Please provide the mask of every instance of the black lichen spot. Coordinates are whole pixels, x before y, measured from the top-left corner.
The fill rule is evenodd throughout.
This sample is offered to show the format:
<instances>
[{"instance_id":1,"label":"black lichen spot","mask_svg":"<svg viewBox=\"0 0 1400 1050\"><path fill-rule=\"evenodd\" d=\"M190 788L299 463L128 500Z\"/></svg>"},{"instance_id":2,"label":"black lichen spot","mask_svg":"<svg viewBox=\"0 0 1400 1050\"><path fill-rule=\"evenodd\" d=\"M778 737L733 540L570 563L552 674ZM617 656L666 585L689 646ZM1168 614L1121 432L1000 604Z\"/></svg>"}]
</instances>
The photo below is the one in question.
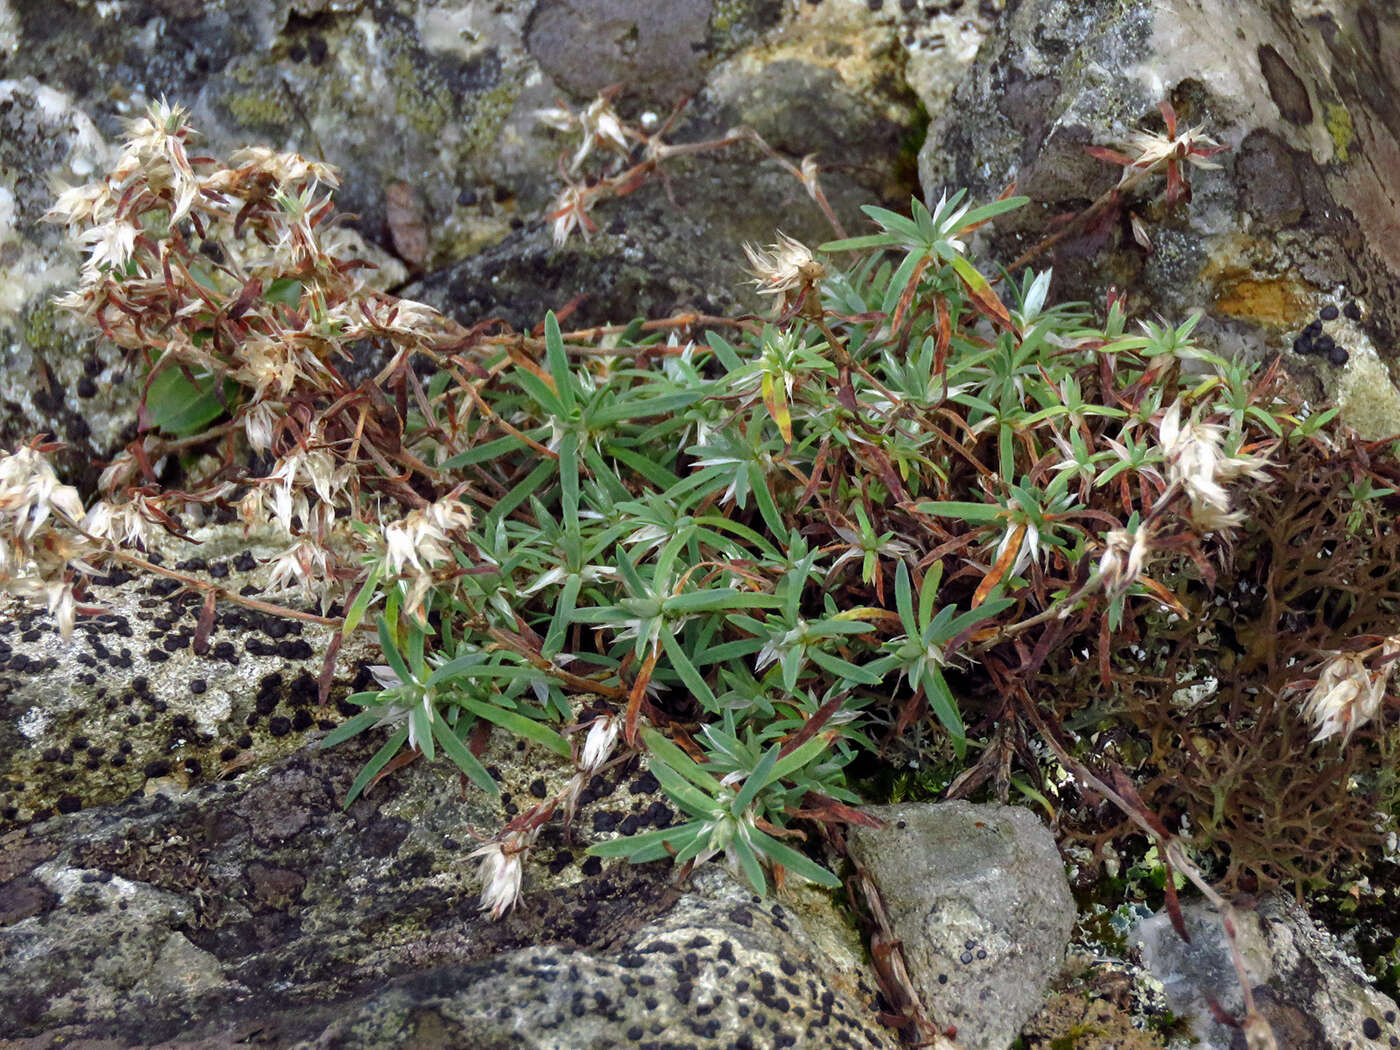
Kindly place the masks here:
<instances>
[{"instance_id":1,"label":"black lichen spot","mask_svg":"<svg viewBox=\"0 0 1400 1050\"><path fill-rule=\"evenodd\" d=\"M291 720L283 716L278 716L271 719L268 724L269 732L275 737L279 738L287 735L291 731L292 725Z\"/></svg>"},{"instance_id":2,"label":"black lichen spot","mask_svg":"<svg viewBox=\"0 0 1400 1050\"><path fill-rule=\"evenodd\" d=\"M1329 304L1323 307L1319 312L1319 318L1325 321L1331 321L1336 319L1339 314L1338 308L1334 305Z\"/></svg>"},{"instance_id":3,"label":"black lichen spot","mask_svg":"<svg viewBox=\"0 0 1400 1050\"><path fill-rule=\"evenodd\" d=\"M1353 321L1358 322L1361 320L1361 313L1358 305L1355 301L1350 301L1344 306L1343 311L1344 316Z\"/></svg>"},{"instance_id":4,"label":"black lichen spot","mask_svg":"<svg viewBox=\"0 0 1400 1050\"><path fill-rule=\"evenodd\" d=\"M60 814L68 814L76 812L82 809L82 804L81 800L77 795L71 794L64 794L59 797L57 801L57 808Z\"/></svg>"},{"instance_id":5,"label":"black lichen spot","mask_svg":"<svg viewBox=\"0 0 1400 1050\"><path fill-rule=\"evenodd\" d=\"M277 647L277 654L287 660L305 660L310 658L314 655L314 651L308 642L299 639L282 642Z\"/></svg>"},{"instance_id":6,"label":"black lichen spot","mask_svg":"<svg viewBox=\"0 0 1400 1050\"><path fill-rule=\"evenodd\" d=\"M1381 1028L1378 1022L1373 1018L1368 1017L1363 1021L1362 1028L1364 1034L1371 1039L1379 1039L1381 1032Z\"/></svg>"},{"instance_id":7,"label":"black lichen spot","mask_svg":"<svg viewBox=\"0 0 1400 1050\"><path fill-rule=\"evenodd\" d=\"M589 857L583 863L580 869L583 875L593 877L602 874L602 866L600 858L596 857Z\"/></svg>"},{"instance_id":8,"label":"black lichen spot","mask_svg":"<svg viewBox=\"0 0 1400 1050\"><path fill-rule=\"evenodd\" d=\"M148 763L143 769L144 775L149 778L158 778L168 775L171 771L171 764L168 760L160 759Z\"/></svg>"}]
</instances>

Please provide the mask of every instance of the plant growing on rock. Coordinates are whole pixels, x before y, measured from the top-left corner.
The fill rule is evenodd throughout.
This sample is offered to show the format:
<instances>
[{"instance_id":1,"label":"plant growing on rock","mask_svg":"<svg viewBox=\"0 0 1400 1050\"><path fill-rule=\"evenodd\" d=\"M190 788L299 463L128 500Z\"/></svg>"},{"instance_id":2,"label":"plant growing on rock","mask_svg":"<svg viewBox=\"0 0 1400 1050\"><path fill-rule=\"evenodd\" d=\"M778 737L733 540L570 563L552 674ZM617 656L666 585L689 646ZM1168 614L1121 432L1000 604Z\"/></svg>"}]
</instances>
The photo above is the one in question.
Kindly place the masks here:
<instances>
[{"instance_id":1,"label":"plant growing on rock","mask_svg":"<svg viewBox=\"0 0 1400 1050\"><path fill-rule=\"evenodd\" d=\"M789 239L747 252L773 317L667 319L567 333L552 313L534 333L455 325L424 306L370 291L342 252L324 167L291 155L247 150L226 166L185 152L191 132L180 109L160 105L134 126L124 157L106 181L64 194L54 212L90 250L81 287L67 299L145 367L144 434L110 466L88 513L38 465L38 445L0 461L11 544L2 582L71 617L74 577L107 557L165 573L135 552L156 527L180 534L190 519L224 510L285 537L269 579L288 613L376 632L386 661L328 744L385 728L390 735L350 789L353 799L404 762L443 754L482 789L494 786L478 757L487 732L505 728L574 763L576 778L479 848L489 911L500 916L515 902L529 846L545 821L572 810L586 777L642 751L685 822L591 847L596 854L691 864L722 855L759 890L784 869L827 884L835 878L798 849L804 833L862 819L852 772L878 753L926 764L977 754L953 786L962 795L990 782L1004 799L1016 760L1047 794L1026 730L1036 731L1082 785L1116 799L1175 865L1200 875L1158 812L1187 814L1201 851L1250 843L1231 881L1324 876L1297 858L1319 848L1289 835L1298 814L1319 807L1391 819L1395 787L1378 772L1395 730L1381 718L1391 650L1381 641L1354 655L1337 640L1300 647L1249 639L1223 688L1221 642L1201 643L1202 624L1223 632L1224 584L1254 578L1269 616L1312 615L1346 637L1393 637L1393 602L1362 594L1370 566L1357 530L1328 535L1379 504L1355 494L1400 489L1389 450L1364 446L1292 393L1278 372L1226 362L1194 339L1196 320L1129 329L1120 305L1050 304L1050 271L993 281L966 257L967 239L1021 197L972 208L957 194L906 215L867 207L878 232L810 248ZM1218 776L1236 737L1324 785L1342 767L1376 790L1284 800L1271 818ZM212 465L163 490L156 476L161 458L194 447L218 449ZM565 123L611 149L637 140L601 108ZM1310 688L1306 716L1351 741L1342 755L1306 743L1293 696ZM359 384L344 378L342 363L367 342L384 364ZM1278 587L1311 567L1301 553L1341 559L1335 579ZM1177 138L1134 179L1186 159ZM1077 830L1111 838L1088 805ZM1308 761L1268 748L1281 730ZM67 538L40 551L33 539L50 526ZM1365 841L1361 835L1327 853L1329 864Z\"/></svg>"}]
</instances>

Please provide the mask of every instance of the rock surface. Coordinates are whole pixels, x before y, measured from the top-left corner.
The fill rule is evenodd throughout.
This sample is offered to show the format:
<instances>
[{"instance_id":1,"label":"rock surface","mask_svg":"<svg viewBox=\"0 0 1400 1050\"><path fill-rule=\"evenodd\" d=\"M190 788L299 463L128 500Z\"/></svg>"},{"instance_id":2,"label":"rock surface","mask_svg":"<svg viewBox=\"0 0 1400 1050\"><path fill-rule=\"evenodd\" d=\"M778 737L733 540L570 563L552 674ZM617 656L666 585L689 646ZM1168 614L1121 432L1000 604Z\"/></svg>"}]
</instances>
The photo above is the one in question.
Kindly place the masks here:
<instances>
[{"instance_id":1,"label":"rock surface","mask_svg":"<svg viewBox=\"0 0 1400 1050\"><path fill-rule=\"evenodd\" d=\"M1366 1050L1400 1044L1400 1015L1395 1002L1371 986L1357 963L1345 955L1290 896L1274 894L1261 899L1253 911L1238 911L1240 946L1257 1008L1272 1028L1280 1048L1291 1050ZM1140 922L1133 937L1145 967L1163 984L1170 1008L1191 1020L1191 1032L1200 1050L1231 1050L1244 1045L1240 1031L1217 1021L1207 999L1212 996L1227 1013L1239 1019L1243 1013L1243 1000L1218 915L1208 904L1192 903L1182 909L1191 944L1181 940L1164 913Z\"/></svg>"},{"instance_id":2,"label":"rock surface","mask_svg":"<svg viewBox=\"0 0 1400 1050\"><path fill-rule=\"evenodd\" d=\"M859 946L820 894L761 902L720 871L703 871L688 894L672 889L670 865L603 864L582 854L590 840L669 824L674 817L651 776L632 762L587 785L572 836L556 823L547 827L529 855L522 905L501 922L487 921L477 909L473 834L490 834L512 815L559 790L569 771L497 733L482 760L503 785L499 800L462 786L439 765L413 763L342 811L350 781L380 741L367 739L326 752L307 748L194 787L153 776L131 798L12 829L0 841L0 1040L40 1048L108 1038L108 1046L225 1045L257 1033L258 1045L611 1047L684 1036L687 1046L728 1046L733 1032L748 1032L753 1047L812 1046L893 1047L869 1008L875 997L859 963Z\"/></svg>"},{"instance_id":3,"label":"rock surface","mask_svg":"<svg viewBox=\"0 0 1400 1050\"><path fill-rule=\"evenodd\" d=\"M1059 973L1076 911L1054 838L1029 809L962 802L867 807L867 811L887 823L884 829L853 828L849 833L851 855L876 882L915 987L935 1023L955 1025L958 1044L968 1050L1003 1050L1013 1042L1024 1022L1038 1010L1048 983Z\"/></svg>"},{"instance_id":4,"label":"rock surface","mask_svg":"<svg viewBox=\"0 0 1400 1050\"><path fill-rule=\"evenodd\" d=\"M926 195L967 186L976 200L997 193L1012 179L1035 203L1000 224L994 248L1008 262L1046 234L1055 217L1079 211L1116 184L1121 170L1086 153L1088 145L1121 149L1136 129L1163 130L1159 102L1171 101L1185 128L1197 125L1230 148L1217 171L1188 168L1195 196L1171 211L1164 207L1161 178L1099 222L1075 229L1036 265L1056 265L1056 296L1101 301L1110 284L1127 292L1134 312L1181 320L1196 308L1208 311L1201 333L1222 352L1257 356L1285 351L1321 305L1359 300L1367 339L1339 344L1362 359L1373 342L1383 364L1393 363L1400 329L1400 209L1393 192L1400 161L1400 16L1394 5L1373 3L1239 4L1231 0L1089 0L1016 0L933 125L919 162ZM1373 438L1400 431L1393 388L1379 410L1368 391L1393 386L1384 368L1368 367L1367 382L1338 390L1343 370L1326 359L1287 354L1289 369L1306 376L1314 392L1350 404L1345 411ZM1134 217L1152 241L1147 249L1133 238Z\"/></svg>"}]
</instances>

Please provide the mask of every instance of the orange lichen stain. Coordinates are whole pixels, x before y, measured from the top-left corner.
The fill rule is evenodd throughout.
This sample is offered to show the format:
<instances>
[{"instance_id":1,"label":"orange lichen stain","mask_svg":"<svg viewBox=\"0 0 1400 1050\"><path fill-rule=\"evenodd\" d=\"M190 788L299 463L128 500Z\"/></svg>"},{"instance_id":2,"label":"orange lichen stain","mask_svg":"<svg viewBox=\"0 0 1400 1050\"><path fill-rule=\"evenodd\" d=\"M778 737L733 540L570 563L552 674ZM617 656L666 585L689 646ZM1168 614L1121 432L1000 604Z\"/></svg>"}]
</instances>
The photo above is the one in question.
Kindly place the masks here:
<instances>
[{"instance_id":1,"label":"orange lichen stain","mask_svg":"<svg viewBox=\"0 0 1400 1050\"><path fill-rule=\"evenodd\" d=\"M1242 275L1234 278L1223 276L1215 282L1216 291L1212 305L1214 311L1229 317L1254 323L1282 328L1292 328L1305 324L1312 310L1307 289L1297 281L1286 278L1261 278Z\"/></svg>"},{"instance_id":2,"label":"orange lichen stain","mask_svg":"<svg viewBox=\"0 0 1400 1050\"><path fill-rule=\"evenodd\" d=\"M1254 324L1289 329L1306 324L1314 311L1316 290L1294 276L1268 276L1274 262L1269 246L1255 239L1225 238L1227 243L1218 248L1202 269L1200 277L1203 283L1214 290L1211 308L1214 313Z\"/></svg>"}]
</instances>

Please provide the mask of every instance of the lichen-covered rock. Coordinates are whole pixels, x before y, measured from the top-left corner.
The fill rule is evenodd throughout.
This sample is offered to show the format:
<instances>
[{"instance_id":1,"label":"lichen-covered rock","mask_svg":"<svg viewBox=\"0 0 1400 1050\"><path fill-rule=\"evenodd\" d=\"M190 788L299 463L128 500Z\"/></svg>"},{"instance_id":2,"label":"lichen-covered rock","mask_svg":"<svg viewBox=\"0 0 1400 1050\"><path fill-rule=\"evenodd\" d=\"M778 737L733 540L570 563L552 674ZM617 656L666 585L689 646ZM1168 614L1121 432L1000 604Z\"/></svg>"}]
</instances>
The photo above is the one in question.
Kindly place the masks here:
<instances>
[{"instance_id":1,"label":"lichen-covered rock","mask_svg":"<svg viewBox=\"0 0 1400 1050\"><path fill-rule=\"evenodd\" d=\"M817 948L798 917L779 903L761 902L722 871L711 867L697 874L693 889L664 911L598 952L552 944L520 949L476 965L442 968L397 983L341 1010L341 1015L319 1034L298 1045L298 1050L375 1050L394 1047L511 1047L526 1050L601 1050L626 1047L765 1050L784 1047L893 1048L898 1042L875 1022L863 1001L873 996L872 988L855 982L850 959L832 959Z\"/></svg>"},{"instance_id":2,"label":"lichen-covered rock","mask_svg":"<svg viewBox=\"0 0 1400 1050\"><path fill-rule=\"evenodd\" d=\"M1128 291L1132 308L1181 320L1198 307L1208 312L1200 333L1220 351L1258 355L1286 350L1321 305L1339 298L1363 303L1363 326L1389 363L1400 332L1400 255L1393 173L1400 158L1400 15L1393 5L1329 2L1287 5L1210 0L1091 0L1020 0L1011 4L944 113L935 120L921 158L921 176L928 195L966 185L976 198L994 194L1013 180L1035 203L1000 224L994 248L1008 261L1053 230L1052 219L1081 209L1117 183L1121 169L1087 154L1085 146L1122 147L1136 128L1162 129L1159 102L1172 101L1184 127L1198 125L1229 148L1218 171L1189 168L1194 196L1171 213L1163 205L1162 181L1102 221L1075 230L1038 264L1055 263L1058 296L1099 300L1109 284ZM1327 359L1288 354L1288 365L1331 399L1341 367ZM1152 242L1146 249L1132 236L1134 215Z\"/></svg>"},{"instance_id":3,"label":"lichen-covered rock","mask_svg":"<svg viewBox=\"0 0 1400 1050\"><path fill-rule=\"evenodd\" d=\"M957 802L868 807L867 811L886 823L884 829L852 828L847 836L851 854L875 882L916 989L935 1023L955 1025L957 1043L968 1050L1004 1050L1016 1037L1023 1023L1038 1010L1048 984L1060 971L1076 910L1053 836L1028 809Z\"/></svg>"},{"instance_id":4,"label":"lichen-covered rock","mask_svg":"<svg viewBox=\"0 0 1400 1050\"><path fill-rule=\"evenodd\" d=\"M264 614L229 602L219 602L205 653L195 653L193 645L202 598L173 579L113 572L89 589L88 602L102 614L80 617L71 639L61 638L53 618L40 607L0 597L0 788L0 829L121 800L134 792L179 792L289 753L357 709L342 704L344 696L367 679L360 667L371 651L368 643L353 637L340 654L330 696L337 703L319 707L318 681L333 628ZM275 536L244 537L240 529L215 526L192 532L202 543L165 542L165 565L188 576L235 592L265 583L268 561L279 552Z\"/></svg>"},{"instance_id":5,"label":"lichen-covered rock","mask_svg":"<svg viewBox=\"0 0 1400 1050\"><path fill-rule=\"evenodd\" d=\"M735 1046L736 1033L747 1033L753 1047L813 1046L894 1047L894 1040L876 1021L856 942L824 895L793 890L795 899L761 901L719 870L702 870L691 893L673 889L669 864L600 863L582 852L597 837L668 825L675 817L635 759L588 784L573 831L549 824L530 853L521 905L500 922L488 922L477 908L473 835L493 833L504 820L557 791L569 771L498 732L482 759L504 789L496 800L421 761L407 765L345 810L340 807L351 780L380 741L366 740L329 751L306 749L223 782L125 800L11 831L0 845L0 1039L45 1047L102 1037L121 1047L232 1043L256 1030L263 1046L464 1046L613 1047L659 1038L688 1046Z\"/></svg>"},{"instance_id":6,"label":"lichen-covered rock","mask_svg":"<svg viewBox=\"0 0 1400 1050\"><path fill-rule=\"evenodd\" d=\"M1279 1047L1291 1050L1370 1050L1400 1043L1400 1014L1394 1001L1370 985L1364 973L1289 895L1275 893L1262 898L1252 911L1237 911L1238 940L1256 1007L1272 1028ZM1146 969L1163 984L1171 1009L1189 1019L1195 1046L1203 1050L1232 1050L1243 1043L1238 1029L1220 1022L1208 1002L1213 998L1227 1014L1239 1019L1243 1014L1243 997L1217 912L1205 902L1193 902L1182 909L1190 944L1180 939L1165 913L1141 921L1132 936Z\"/></svg>"}]
</instances>

